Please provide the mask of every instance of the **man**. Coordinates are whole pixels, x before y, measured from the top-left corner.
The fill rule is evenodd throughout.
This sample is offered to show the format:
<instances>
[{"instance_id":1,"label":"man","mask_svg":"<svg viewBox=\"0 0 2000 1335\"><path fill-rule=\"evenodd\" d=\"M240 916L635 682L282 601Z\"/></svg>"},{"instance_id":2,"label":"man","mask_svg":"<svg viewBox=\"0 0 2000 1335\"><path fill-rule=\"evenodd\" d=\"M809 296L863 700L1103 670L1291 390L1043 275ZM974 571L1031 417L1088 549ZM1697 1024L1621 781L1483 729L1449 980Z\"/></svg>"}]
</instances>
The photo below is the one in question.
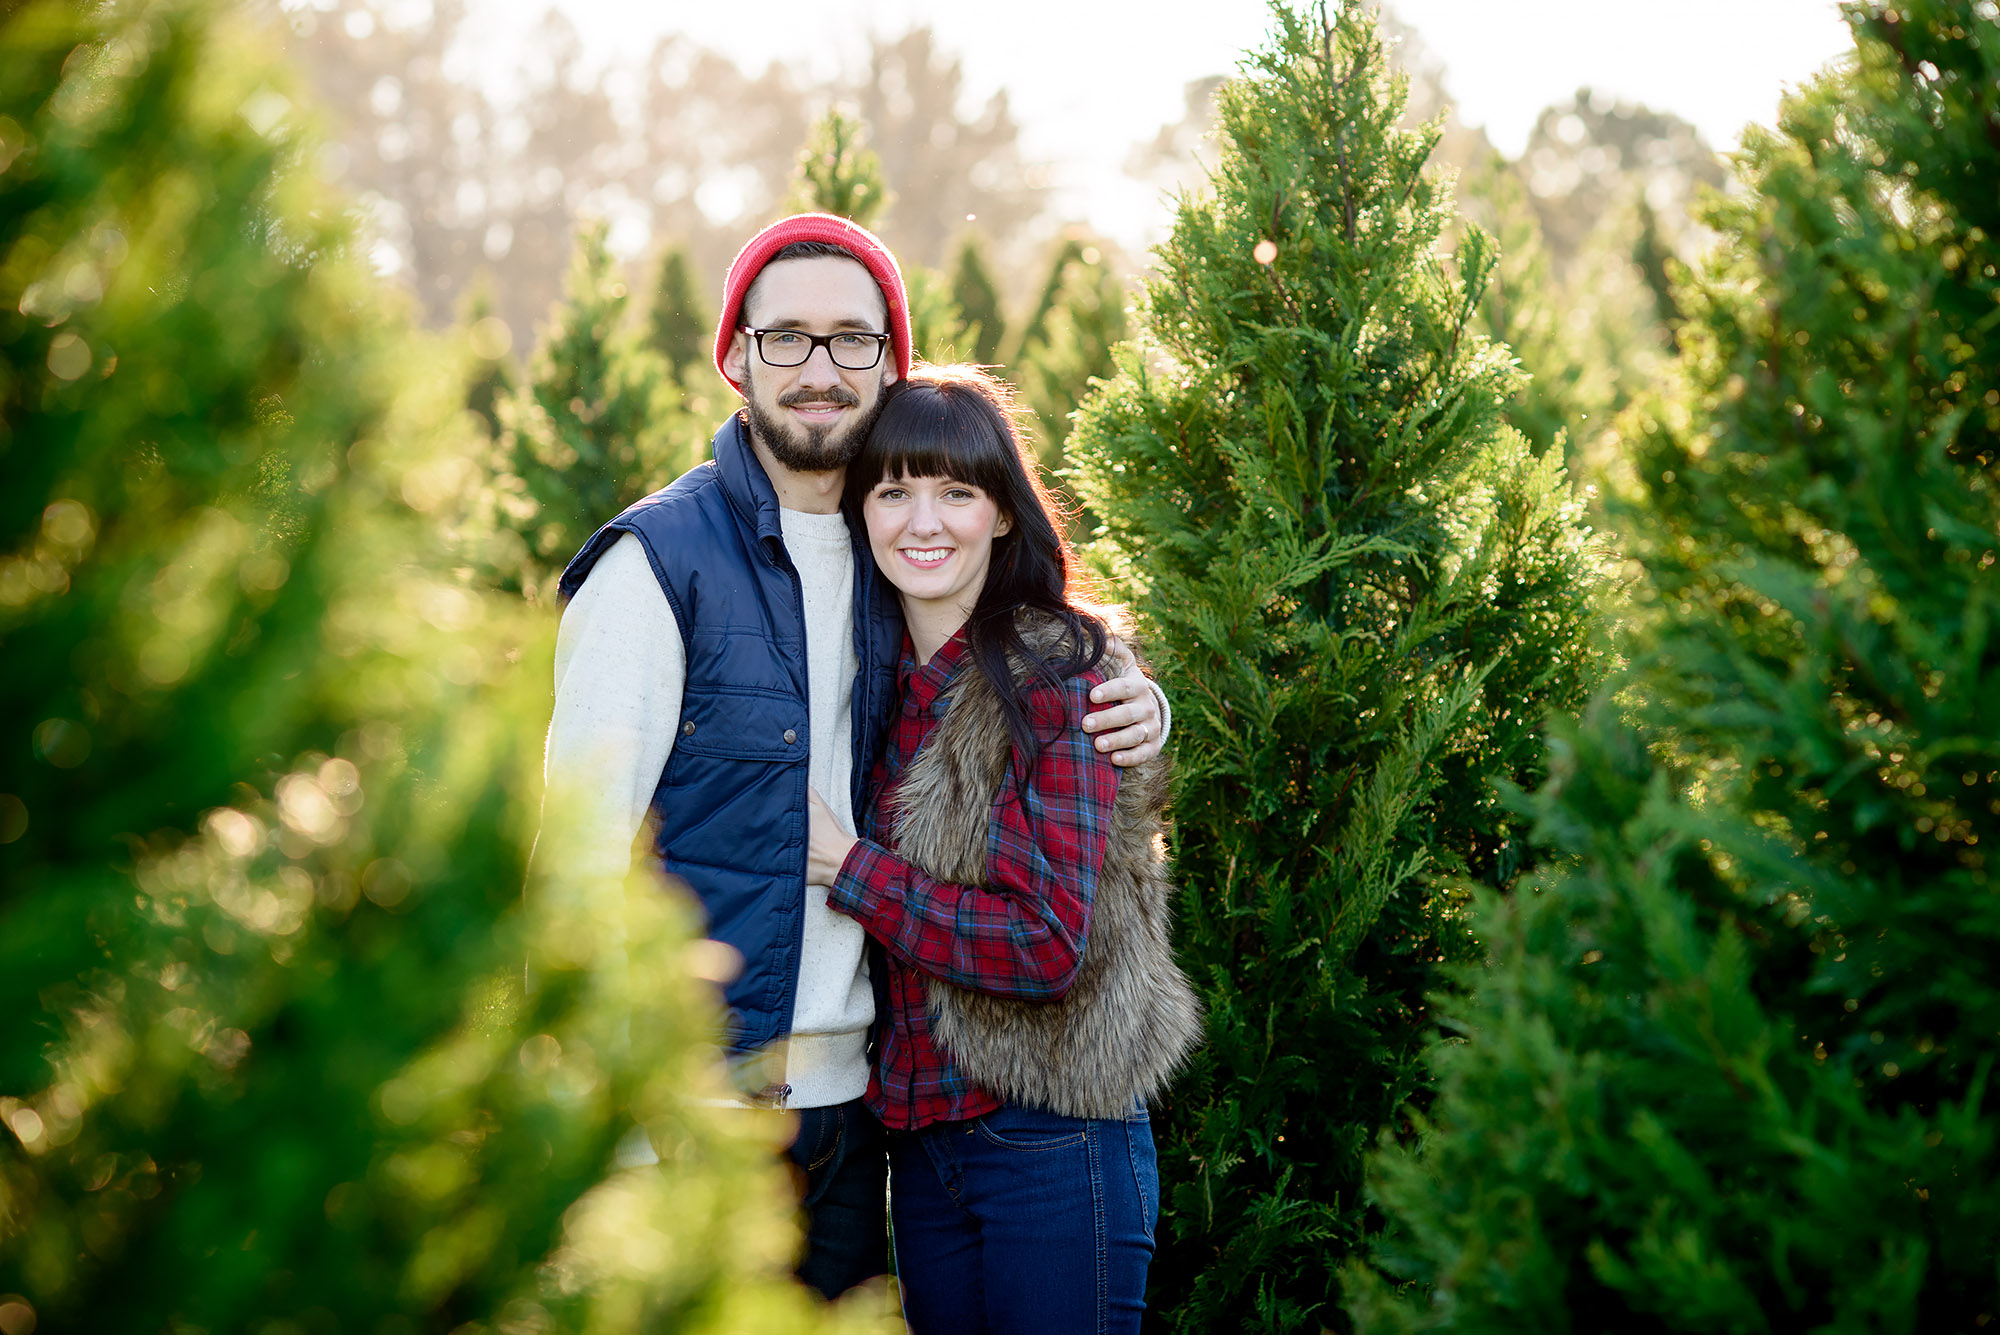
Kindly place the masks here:
<instances>
[{"instance_id":1,"label":"man","mask_svg":"<svg viewBox=\"0 0 2000 1335\"><path fill-rule=\"evenodd\" d=\"M724 990L746 1098L800 1113L792 1157L805 1174L809 1238L800 1276L830 1298L885 1270L883 1133L863 1104L876 1002L862 929L805 882L809 785L825 796L849 831L897 701L895 673L903 633L896 599L838 509L845 473L892 385L909 372L911 349L906 293L895 259L870 232L841 218L812 214L782 220L752 238L730 267L717 331L716 366L746 401L715 435L712 458L600 529L566 568L546 769L549 786L589 796L586 873L622 875L635 837L651 813L656 857L702 900L710 934L742 955L742 969ZM1158 752L1164 702L1136 671L1100 686L1092 698L1108 706L1083 723L1120 764L1136 764Z\"/></svg>"}]
</instances>

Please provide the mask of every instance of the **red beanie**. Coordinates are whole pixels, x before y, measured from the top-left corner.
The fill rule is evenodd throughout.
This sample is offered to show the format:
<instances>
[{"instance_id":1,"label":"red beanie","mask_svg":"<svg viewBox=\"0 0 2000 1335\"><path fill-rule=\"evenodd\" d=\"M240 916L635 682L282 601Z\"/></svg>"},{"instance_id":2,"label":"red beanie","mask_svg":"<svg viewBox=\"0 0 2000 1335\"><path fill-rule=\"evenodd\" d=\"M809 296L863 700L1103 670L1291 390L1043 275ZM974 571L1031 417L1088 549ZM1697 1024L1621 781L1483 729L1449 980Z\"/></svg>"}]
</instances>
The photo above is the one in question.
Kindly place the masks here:
<instances>
[{"instance_id":1,"label":"red beanie","mask_svg":"<svg viewBox=\"0 0 2000 1335\"><path fill-rule=\"evenodd\" d=\"M725 370L725 362L748 289L773 255L787 245L800 242L825 242L841 247L868 269L885 297L891 348L900 378L908 378L911 365L911 338L907 296L901 272L892 254L877 237L854 222L830 214L808 213L785 218L757 233L741 250L728 270L713 355L718 370L740 394L743 388Z\"/></svg>"}]
</instances>

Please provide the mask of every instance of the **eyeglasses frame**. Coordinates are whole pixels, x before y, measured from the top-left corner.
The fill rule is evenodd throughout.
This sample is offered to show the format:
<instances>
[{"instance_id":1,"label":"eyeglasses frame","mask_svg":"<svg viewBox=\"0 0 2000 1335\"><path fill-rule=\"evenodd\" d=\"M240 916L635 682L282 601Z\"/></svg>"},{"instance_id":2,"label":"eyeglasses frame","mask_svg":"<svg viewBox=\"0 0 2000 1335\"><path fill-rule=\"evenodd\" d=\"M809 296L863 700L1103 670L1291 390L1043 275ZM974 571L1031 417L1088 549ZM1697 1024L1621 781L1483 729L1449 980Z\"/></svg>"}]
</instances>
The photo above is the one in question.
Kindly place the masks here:
<instances>
[{"instance_id":1,"label":"eyeglasses frame","mask_svg":"<svg viewBox=\"0 0 2000 1335\"><path fill-rule=\"evenodd\" d=\"M803 330L791 328L754 327L743 325L738 330L748 335L759 359L775 369L790 369L807 364L816 351L824 347L835 369L851 371L871 370L880 365L884 352L892 337L889 333L863 330L841 330L831 334L810 334ZM775 333L789 334L807 339L810 345L806 356L796 363L782 364L773 362L766 356L763 345L763 336ZM831 345L833 339L844 337L856 337L874 339L876 350L874 357L867 365L859 367L843 366L834 356Z\"/></svg>"}]
</instances>

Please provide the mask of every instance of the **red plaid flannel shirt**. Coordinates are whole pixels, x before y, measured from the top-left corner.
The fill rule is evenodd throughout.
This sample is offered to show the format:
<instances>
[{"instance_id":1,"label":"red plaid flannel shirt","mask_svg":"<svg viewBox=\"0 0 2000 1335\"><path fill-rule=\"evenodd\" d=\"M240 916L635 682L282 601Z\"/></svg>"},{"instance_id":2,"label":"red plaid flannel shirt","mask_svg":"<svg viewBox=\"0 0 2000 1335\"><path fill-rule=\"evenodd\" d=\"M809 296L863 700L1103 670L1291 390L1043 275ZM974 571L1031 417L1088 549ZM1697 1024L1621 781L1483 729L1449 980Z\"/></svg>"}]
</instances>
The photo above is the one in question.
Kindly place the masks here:
<instances>
[{"instance_id":1,"label":"red plaid flannel shirt","mask_svg":"<svg viewBox=\"0 0 2000 1335\"><path fill-rule=\"evenodd\" d=\"M1119 772L1080 728L1082 716L1092 708L1087 692L1104 678L1095 671L1066 680L1060 690L1033 688L1026 697L1037 738L1051 738L1029 778L1025 803L1018 801L1012 769L989 810L988 887L978 888L936 881L898 857L890 846L892 798L901 773L933 731L949 704L948 690L957 673L976 671L962 631L920 666L906 638L900 672L901 712L873 779L860 834L829 894L829 904L855 917L887 952L889 1012L865 1099L886 1127L904 1130L980 1116L1001 1106L1003 1100L973 1084L931 1040L926 999L926 974L987 994L1049 1001L1065 995L1081 963Z\"/></svg>"}]
</instances>

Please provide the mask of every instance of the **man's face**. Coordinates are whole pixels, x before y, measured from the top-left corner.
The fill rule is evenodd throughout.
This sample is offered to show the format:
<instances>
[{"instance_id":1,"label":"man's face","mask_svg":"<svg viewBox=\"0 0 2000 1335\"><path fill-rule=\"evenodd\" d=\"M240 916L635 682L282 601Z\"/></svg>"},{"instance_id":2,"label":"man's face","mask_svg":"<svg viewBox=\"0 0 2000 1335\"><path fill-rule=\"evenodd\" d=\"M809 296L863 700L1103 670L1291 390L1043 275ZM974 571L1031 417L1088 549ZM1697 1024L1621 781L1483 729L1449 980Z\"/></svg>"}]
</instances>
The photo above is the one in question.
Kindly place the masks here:
<instances>
[{"instance_id":1,"label":"man's face","mask_svg":"<svg viewBox=\"0 0 2000 1335\"><path fill-rule=\"evenodd\" d=\"M749 336L738 329L733 335L725 366L743 387L753 435L783 467L799 472L828 472L844 468L858 451L881 406L883 390L896 379L893 350L886 346L876 367L853 372L834 365L828 348L818 346L799 367L774 367L763 362ZM782 261L765 267L751 286L743 305L742 324L756 328L797 330L806 333L887 332L886 302L871 273L856 260L829 256Z\"/></svg>"}]
</instances>

